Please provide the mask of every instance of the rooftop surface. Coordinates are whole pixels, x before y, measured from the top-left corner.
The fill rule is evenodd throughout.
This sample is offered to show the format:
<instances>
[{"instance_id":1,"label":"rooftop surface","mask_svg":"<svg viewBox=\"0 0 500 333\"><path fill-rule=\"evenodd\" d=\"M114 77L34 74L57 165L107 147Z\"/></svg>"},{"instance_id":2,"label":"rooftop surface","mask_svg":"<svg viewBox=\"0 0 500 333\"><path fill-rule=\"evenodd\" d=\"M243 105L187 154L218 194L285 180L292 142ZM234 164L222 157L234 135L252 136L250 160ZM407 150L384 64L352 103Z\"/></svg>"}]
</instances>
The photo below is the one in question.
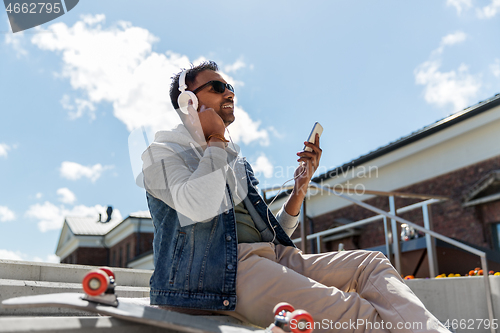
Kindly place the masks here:
<instances>
[{"instance_id":1,"label":"rooftop surface","mask_svg":"<svg viewBox=\"0 0 500 333\"><path fill-rule=\"evenodd\" d=\"M69 216L65 218L65 219L71 231L76 235L90 235L101 236L106 234L112 229L121 223L123 219L112 219L108 222L99 222L99 219L95 217Z\"/></svg>"}]
</instances>

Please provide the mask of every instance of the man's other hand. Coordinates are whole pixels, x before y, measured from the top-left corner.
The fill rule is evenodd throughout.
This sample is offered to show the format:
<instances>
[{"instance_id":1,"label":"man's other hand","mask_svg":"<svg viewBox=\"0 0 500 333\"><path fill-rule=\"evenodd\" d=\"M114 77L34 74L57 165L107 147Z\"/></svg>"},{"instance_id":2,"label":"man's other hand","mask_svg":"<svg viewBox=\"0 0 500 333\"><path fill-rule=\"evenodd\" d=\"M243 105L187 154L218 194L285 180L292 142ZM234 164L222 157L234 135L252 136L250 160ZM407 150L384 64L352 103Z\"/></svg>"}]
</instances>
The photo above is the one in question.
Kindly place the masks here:
<instances>
[{"instance_id":1,"label":"man's other hand","mask_svg":"<svg viewBox=\"0 0 500 333\"><path fill-rule=\"evenodd\" d=\"M218 134L224 137L225 130L225 126L223 121L221 117L217 114L213 108L206 108L202 105L198 114L202 129L206 140L207 140L210 135L214 134Z\"/></svg>"}]
</instances>

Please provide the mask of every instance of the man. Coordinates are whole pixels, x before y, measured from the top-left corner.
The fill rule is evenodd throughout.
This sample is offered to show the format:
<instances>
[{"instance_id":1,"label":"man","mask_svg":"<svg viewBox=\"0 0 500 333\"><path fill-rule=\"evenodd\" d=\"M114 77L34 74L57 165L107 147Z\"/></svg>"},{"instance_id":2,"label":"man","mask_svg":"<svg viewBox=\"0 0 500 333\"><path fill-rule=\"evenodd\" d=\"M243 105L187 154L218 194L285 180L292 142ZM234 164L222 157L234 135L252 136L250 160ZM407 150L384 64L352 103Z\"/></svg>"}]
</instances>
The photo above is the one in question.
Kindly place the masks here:
<instances>
[{"instance_id":1,"label":"man","mask_svg":"<svg viewBox=\"0 0 500 333\"><path fill-rule=\"evenodd\" d=\"M208 62L179 73L173 80L169 95L184 124L171 131L158 132L154 141L143 154L143 171L148 203L155 229L154 248L155 271L151 279L151 303L177 309L196 309L228 314L260 326L268 326L273 320L272 308L278 303L284 301L311 313L315 321L315 332L448 332L425 308L400 277L385 256L378 252L362 251L345 251L306 256L292 244L290 237L297 226L301 204L304 199L309 181L317 168L322 154L317 136L314 144L304 143L313 150L297 152L299 165L295 172L295 185L289 197L275 218L255 187L258 183L249 164L238 155L236 146L227 143L225 130L234 120L234 89L220 76L216 63Z\"/></svg>"}]
</instances>

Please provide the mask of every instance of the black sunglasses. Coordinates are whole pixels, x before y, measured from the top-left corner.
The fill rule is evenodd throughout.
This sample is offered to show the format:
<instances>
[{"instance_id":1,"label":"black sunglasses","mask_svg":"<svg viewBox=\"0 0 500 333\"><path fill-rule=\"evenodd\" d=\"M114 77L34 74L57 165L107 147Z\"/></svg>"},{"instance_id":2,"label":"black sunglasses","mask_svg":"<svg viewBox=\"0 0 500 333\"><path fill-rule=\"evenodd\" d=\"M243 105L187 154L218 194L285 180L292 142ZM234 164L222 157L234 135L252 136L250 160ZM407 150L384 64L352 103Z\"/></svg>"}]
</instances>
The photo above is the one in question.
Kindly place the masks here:
<instances>
[{"instance_id":1,"label":"black sunglasses","mask_svg":"<svg viewBox=\"0 0 500 333\"><path fill-rule=\"evenodd\" d=\"M232 85L215 80L206 83L194 90L193 93L195 94L207 86L211 85L214 91L218 93L224 93L226 88L230 91L234 93L234 89Z\"/></svg>"}]
</instances>

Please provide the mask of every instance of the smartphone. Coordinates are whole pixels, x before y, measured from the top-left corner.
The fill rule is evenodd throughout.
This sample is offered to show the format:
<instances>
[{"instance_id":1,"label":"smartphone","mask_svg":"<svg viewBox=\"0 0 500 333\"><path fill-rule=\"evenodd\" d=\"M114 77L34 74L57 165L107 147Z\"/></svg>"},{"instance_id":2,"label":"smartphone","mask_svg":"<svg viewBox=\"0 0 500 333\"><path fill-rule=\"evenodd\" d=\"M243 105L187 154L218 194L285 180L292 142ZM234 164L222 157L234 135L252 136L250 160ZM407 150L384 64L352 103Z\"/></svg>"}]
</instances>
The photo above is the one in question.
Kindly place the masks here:
<instances>
[{"instance_id":1,"label":"smartphone","mask_svg":"<svg viewBox=\"0 0 500 333\"><path fill-rule=\"evenodd\" d=\"M319 122L315 122L315 123L309 136L307 141L314 144L316 135L316 132L319 136L320 137L323 131L323 128ZM308 147L304 146L304 151L312 151L312 149Z\"/></svg>"}]
</instances>

